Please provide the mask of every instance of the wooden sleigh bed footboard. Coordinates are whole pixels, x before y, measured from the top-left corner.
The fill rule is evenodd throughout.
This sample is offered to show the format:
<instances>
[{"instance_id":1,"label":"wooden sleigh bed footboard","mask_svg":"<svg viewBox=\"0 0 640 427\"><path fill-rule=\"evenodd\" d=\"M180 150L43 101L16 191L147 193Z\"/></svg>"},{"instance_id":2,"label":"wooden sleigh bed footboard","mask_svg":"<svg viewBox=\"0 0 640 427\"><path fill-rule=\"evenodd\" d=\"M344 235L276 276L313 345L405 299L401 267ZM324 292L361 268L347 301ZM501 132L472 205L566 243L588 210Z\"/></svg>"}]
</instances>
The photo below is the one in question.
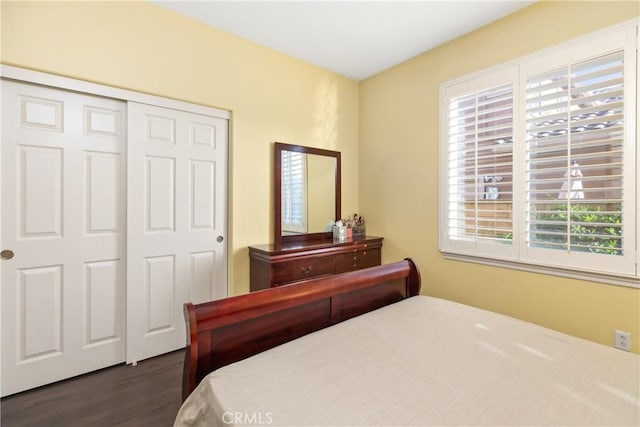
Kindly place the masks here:
<instances>
[{"instance_id":1,"label":"wooden sleigh bed footboard","mask_svg":"<svg viewBox=\"0 0 640 427\"><path fill-rule=\"evenodd\" d=\"M315 331L418 294L420 289L420 275L414 262L410 258L403 261L351 272L319 278L201 304L185 303L184 309L187 331L187 340L183 376L183 401L207 374L223 366L233 363Z\"/></svg>"}]
</instances>

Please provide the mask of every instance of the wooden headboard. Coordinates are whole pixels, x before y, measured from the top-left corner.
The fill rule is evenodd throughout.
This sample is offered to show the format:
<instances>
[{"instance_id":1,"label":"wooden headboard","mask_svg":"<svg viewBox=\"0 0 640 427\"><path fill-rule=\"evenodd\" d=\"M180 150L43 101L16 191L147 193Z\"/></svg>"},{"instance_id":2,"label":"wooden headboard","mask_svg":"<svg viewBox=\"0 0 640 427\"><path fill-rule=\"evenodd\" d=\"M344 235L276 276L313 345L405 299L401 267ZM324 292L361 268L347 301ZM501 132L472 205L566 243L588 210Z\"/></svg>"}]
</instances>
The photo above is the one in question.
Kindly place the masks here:
<instances>
[{"instance_id":1,"label":"wooden headboard","mask_svg":"<svg viewBox=\"0 0 640 427\"><path fill-rule=\"evenodd\" d=\"M410 258L403 261L336 275L329 276L196 305L187 302L183 307L187 326L187 342L183 375L183 400L191 393L202 379L211 371L334 324L418 294L420 289L420 276L416 266Z\"/></svg>"}]
</instances>

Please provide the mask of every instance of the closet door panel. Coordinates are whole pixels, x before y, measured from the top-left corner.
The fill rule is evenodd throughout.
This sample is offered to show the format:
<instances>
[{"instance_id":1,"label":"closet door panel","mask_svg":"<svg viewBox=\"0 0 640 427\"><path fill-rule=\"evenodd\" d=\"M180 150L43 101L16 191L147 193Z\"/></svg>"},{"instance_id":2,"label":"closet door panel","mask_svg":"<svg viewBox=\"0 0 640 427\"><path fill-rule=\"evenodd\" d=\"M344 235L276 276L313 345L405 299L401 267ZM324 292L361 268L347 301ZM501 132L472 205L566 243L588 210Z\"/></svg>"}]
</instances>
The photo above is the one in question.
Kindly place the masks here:
<instances>
[{"instance_id":1,"label":"closet door panel","mask_svg":"<svg viewBox=\"0 0 640 427\"><path fill-rule=\"evenodd\" d=\"M87 183L86 208L87 215L86 234L117 234L122 232L122 214L124 210L122 188L122 177L120 173L123 167L120 153L86 152Z\"/></svg>"},{"instance_id":2,"label":"closet door panel","mask_svg":"<svg viewBox=\"0 0 640 427\"><path fill-rule=\"evenodd\" d=\"M2 80L2 165L1 190L2 198L1 249L13 251L14 257L2 261L1 313L2 319L2 396L7 395L122 362L125 353L124 315L125 271L123 266L125 249L124 220L124 150L126 136L123 132L126 104L120 101L61 90Z\"/></svg>"},{"instance_id":3,"label":"closet door panel","mask_svg":"<svg viewBox=\"0 0 640 427\"><path fill-rule=\"evenodd\" d=\"M186 342L185 325L182 309L185 302L198 302L227 296L226 215L227 139L227 120L176 110L129 102L128 189L128 267L127 320L128 324L127 361L133 363L146 358L184 347Z\"/></svg>"}]
</instances>

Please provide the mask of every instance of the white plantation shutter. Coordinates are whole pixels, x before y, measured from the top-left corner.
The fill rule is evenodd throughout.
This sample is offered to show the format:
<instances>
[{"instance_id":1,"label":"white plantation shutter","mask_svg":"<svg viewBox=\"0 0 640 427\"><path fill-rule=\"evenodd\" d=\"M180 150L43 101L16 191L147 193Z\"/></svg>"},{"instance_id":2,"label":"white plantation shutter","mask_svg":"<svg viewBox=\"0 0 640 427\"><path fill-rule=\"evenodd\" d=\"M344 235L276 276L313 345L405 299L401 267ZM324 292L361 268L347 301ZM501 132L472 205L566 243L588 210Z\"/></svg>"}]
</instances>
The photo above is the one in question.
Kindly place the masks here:
<instances>
[{"instance_id":1,"label":"white plantation shutter","mask_svg":"<svg viewBox=\"0 0 640 427\"><path fill-rule=\"evenodd\" d=\"M440 249L448 258L596 280L639 287L638 250L640 239L637 221L640 204L638 189L640 157L638 138L637 24L625 24L493 68L441 84Z\"/></svg>"},{"instance_id":2,"label":"white plantation shutter","mask_svg":"<svg viewBox=\"0 0 640 427\"><path fill-rule=\"evenodd\" d=\"M623 256L622 244L624 223L623 210L624 106L623 51L570 65L527 79L527 156L528 245L542 248Z\"/></svg>"},{"instance_id":3,"label":"white plantation shutter","mask_svg":"<svg viewBox=\"0 0 640 427\"><path fill-rule=\"evenodd\" d=\"M282 231L288 233L302 233L306 232L306 157L304 153L289 151L282 151Z\"/></svg>"},{"instance_id":4,"label":"white plantation shutter","mask_svg":"<svg viewBox=\"0 0 640 427\"><path fill-rule=\"evenodd\" d=\"M473 245L494 245L498 243L510 246L512 242L513 230L513 129L514 123L513 82L487 86L487 82L479 81L477 86L483 88L479 90L463 90L463 94L450 97L447 102L448 110L446 160L447 180L447 224L446 237L454 246Z\"/></svg>"}]
</instances>

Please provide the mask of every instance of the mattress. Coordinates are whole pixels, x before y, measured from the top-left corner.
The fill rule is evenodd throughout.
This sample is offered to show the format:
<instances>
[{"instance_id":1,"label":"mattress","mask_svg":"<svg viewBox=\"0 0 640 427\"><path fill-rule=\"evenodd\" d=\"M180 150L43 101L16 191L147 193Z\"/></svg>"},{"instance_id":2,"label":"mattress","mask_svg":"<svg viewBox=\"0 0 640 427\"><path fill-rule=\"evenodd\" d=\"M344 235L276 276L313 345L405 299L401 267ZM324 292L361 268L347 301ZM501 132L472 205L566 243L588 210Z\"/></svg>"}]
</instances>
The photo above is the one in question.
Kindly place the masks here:
<instances>
[{"instance_id":1,"label":"mattress","mask_svg":"<svg viewBox=\"0 0 640 427\"><path fill-rule=\"evenodd\" d=\"M174 426L224 426L235 425L330 426L525 425L629 425L640 426L640 359L637 355L577 338L506 316L437 298L416 296L327 328L212 372L199 385L182 405Z\"/></svg>"}]
</instances>

